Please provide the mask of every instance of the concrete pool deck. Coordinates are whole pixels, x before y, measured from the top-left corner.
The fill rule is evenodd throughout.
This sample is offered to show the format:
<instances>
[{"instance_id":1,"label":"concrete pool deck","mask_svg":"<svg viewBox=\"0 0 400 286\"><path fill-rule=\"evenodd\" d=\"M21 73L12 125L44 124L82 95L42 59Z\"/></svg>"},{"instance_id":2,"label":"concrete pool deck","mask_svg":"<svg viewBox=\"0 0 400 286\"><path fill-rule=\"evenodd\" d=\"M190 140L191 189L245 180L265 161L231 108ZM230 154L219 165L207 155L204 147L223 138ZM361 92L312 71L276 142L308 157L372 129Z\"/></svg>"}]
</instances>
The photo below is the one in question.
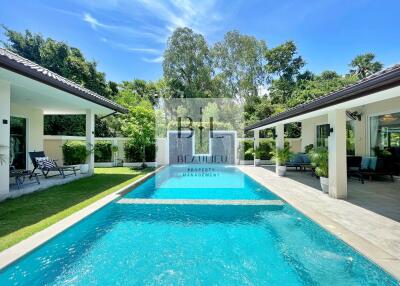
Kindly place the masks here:
<instances>
[{"instance_id":1,"label":"concrete pool deck","mask_svg":"<svg viewBox=\"0 0 400 286\"><path fill-rule=\"evenodd\" d=\"M391 274L400 281L400 222L391 219L380 214L359 206L349 201L334 199L323 193L318 189L300 182L289 177L279 177L273 171L262 167L246 166L238 166L239 169L280 197L298 210L347 243ZM360 189L364 185L360 185Z\"/></svg>"}]
</instances>

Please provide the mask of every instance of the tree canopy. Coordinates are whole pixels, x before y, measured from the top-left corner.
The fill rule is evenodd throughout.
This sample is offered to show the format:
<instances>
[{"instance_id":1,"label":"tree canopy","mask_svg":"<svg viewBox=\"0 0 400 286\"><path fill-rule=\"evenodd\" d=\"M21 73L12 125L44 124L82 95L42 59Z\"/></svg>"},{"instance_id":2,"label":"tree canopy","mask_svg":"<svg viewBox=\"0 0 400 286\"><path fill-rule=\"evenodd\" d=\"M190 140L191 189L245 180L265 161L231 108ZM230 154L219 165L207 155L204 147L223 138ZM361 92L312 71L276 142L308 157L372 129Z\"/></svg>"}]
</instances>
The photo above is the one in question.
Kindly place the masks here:
<instances>
[{"instance_id":1,"label":"tree canopy","mask_svg":"<svg viewBox=\"0 0 400 286\"><path fill-rule=\"evenodd\" d=\"M382 69L384 65L376 60L374 54L368 53L356 56L351 62L348 74L342 75L329 70L317 74L305 69L306 63L293 41L288 41L270 49L264 40L235 31L228 31L222 40L210 45L203 36L189 28L177 28L169 38L164 52L163 71L163 78L155 82L135 79L118 83L106 80L105 73L98 71L96 62L87 60L79 49L62 42L27 31L22 33L3 27L7 40L3 45L10 50L86 87L127 107L130 111L128 115L96 121L96 136L107 136L124 135L133 138L137 144L144 146L154 141L154 126L155 116L153 108L158 104L160 98L168 99L175 98L230 98L244 103L244 117L247 125L290 108L338 90ZM84 135L85 129L84 116L54 116L45 116L45 134ZM205 112L215 114L217 109L225 108L214 104L209 106ZM149 135L150 141L142 141L140 133ZM173 109L169 107L174 113L185 113L184 108ZM287 129L294 134L298 131L298 126L293 126Z\"/></svg>"}]
</instances>

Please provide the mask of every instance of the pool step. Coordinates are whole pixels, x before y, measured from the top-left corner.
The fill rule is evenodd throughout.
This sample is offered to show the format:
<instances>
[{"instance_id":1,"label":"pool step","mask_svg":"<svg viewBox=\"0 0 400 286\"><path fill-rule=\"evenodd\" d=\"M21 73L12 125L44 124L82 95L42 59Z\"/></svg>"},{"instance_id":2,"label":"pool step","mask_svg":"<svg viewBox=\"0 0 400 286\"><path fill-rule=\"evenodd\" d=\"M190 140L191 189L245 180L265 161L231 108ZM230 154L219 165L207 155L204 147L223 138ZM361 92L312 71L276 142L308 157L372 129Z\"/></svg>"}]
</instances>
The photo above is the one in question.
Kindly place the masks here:
<instances>
[{"instance_id":1,"label":"pool step","mask_svg":"<svg viewBox=\"0 0 400 286\"><path fill-rule=\"evenodd\" d=\"M202 199L141 199L123 198L116 202L122 204L156 204L169 205L173 204L186 205L276 205L280 206L285 204L282 200L224 200Z\"/></svg>"}]
</instances>

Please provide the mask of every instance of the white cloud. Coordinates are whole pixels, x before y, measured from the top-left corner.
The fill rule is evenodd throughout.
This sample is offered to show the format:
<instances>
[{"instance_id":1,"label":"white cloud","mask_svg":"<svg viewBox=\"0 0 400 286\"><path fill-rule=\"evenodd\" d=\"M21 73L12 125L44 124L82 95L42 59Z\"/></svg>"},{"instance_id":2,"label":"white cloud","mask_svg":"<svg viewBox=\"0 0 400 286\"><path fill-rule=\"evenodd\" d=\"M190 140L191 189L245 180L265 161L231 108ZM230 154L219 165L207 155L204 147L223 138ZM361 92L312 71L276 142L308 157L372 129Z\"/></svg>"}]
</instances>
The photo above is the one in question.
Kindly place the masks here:
<instances>
[{"instance_id":1,"label":"white cloud","mask_svg":"<svg viewBox=\"0 0 400 286\"><path fill-rule=\"evenodd\" d=\"M160 54L161 52L160 50L152 48L128 48L129 51L135 52L139 52L153 54Z\"/></svg>"},{"instance_id":2,"label":"white cloud","mask_svg":"<svg viewBox=\"0 0 400 286\"><path fill-rule=\"evenodd\" d=\"M160 57L152 58L142 58L143 61L150 63L162 63L164 58L161 55Z\"/></svg>"},{"instance_id":3,"label":"white cloud","mask_svg":"<svg viewBox=\"0 0 400 286\"><path fill-rule=\"evenodd\" d=\"M106 28L107 26L103 24L101 24L98 20L93 17L88 13L84 13L83 18L84 21L90 24L91 27L96 30L98 28L96 27L101 27Z\"/></svg>"}]
</instances>

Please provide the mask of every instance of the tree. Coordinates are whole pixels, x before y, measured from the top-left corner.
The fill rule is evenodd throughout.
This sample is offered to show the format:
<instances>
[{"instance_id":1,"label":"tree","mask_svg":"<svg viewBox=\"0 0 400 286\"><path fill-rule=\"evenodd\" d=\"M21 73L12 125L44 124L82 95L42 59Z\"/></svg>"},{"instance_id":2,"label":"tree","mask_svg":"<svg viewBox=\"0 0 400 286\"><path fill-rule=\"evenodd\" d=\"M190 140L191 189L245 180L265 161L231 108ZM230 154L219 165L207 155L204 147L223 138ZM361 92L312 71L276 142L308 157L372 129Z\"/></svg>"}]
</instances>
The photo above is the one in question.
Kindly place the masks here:
<instances>
[{"instance_id":1,"label":"tree","mask_svg":"<svg viewBox=\"0 0 400 286\"><path fill-rule=\"evenodd\" d=\"M160 85L157 81L156 83L139 79L135 79L132 81L123 81L120 85L121 90L128 91L129 91L136 94L143 99L147 99L148 100L154 105L157 103L158 99L162 92L162 90L160 90Z\"/></svg>"},{"instance_id":2,"label":"tree","mask_svg":"<svg viewBox=\"0 0 400 286\"><path fill-rule=\"evenodd\" d=\"M265 68L265 59L264 55L267 49L265 42L254 37L240 34L238 31L231 31L225 34L223 41L218 42L213 46L212 51L213 67L218 74L220 79L226 87L227 94L224 94L224 97L234 98L242 100L249 96L257 95L258 87L267 83L268 77Z\"/></svg>"},{"instance_id":3,"label":"tree","mask_svg":"<svg viewBox=\"0 0 400 286\"><path fill-rule=\"evenodd\" d=\"M332 71L325 71L318 75L314 75L308 78L300 76L293 88L292 94L290 99L286 103L288 107L293 107L297 105L302 104L343 88L349 85L354 83L358 80L357 76L353 75L340 76L336 72Z\"/></svg>"},{"instance_id":4,"label":"tree","mask_svg":"<svg viewBox=\"0 0 400 286\"><path fill-rule=\"evenodd\" d=\"M201 34L194 33L190 28L177 28L168 40L166 49L164 53L163 70L164 77L173 92L172 96L178 98L211 97L210 93L211 73L212 71L210 53L206 42L204 38Z\"/></svg>"},{"instance_id":5,"label":"tree","mask_svg":"<svg viewBox=\"0 0 400 286\"><path fill-rule=\"evenodd\" d=\"M114 98L118 92L117 84L110 81L106 81L104 73L97 71L97 63L93 61L87 61L79 49L69 46L67 43L54 40L50 38L45 38L40 34L33 34L27 30L23 33L15 31L3 26L7 40L3 45L8 49L48 69L85 87L99 94L108 98ZM81 116L75 116L56 115L52 116L45 116L44 120L45 130L49 134L59 134L60 131L64 135L81 135L82 129L85 125L85 119ZM101 135L110 136L113 132L108 125L109 118L104 121L96 120L96 135Z\"/></svg>"},{"instance_id":6,"label":"tree","mask_svg":"<svg viewBox=\"0 0 400 286\"><path fill-rule=\"evenodd\" d=\"M300 70L304 67L305 63L301 56L297 56L297 47L293 41L288 41L281 45L267 51L265 55L267 62L266 67L267 71L275 76L275 78L272 82L270 89L270 95L273 103L285 103L291 97L296 80L296 77L300 74Z\"/></svg>"},{"instance_id":7,"label":"tree","mask_svg":"<svg viewBox=\"0 0 400 286\"><path fill-rule=\"evenodd\" d=\"M375 61L375 55L372 53L367 53L365 54L359 55L355 57L352 61L349 66L351 67L350 72L350 74L357 75L359 79L362 79L374 73L379 71L383 68L383 64L379 61Z\"/></svg>"},{"instance_id":8,"label":"tree","mask_svg":"<svg viewBox=\"0 0 400 286\"><path fill-rule=\"evenodd\" d=\"M151 102L147 100L139 99L138 104L134 105L126 105L127 108L129 108L129 113L125 115L122 115L121 122L121 129L123 135L130 138L131 143L132 143L140 148L142 152L142 166L145 167L146 149L148 146L155 144L155 113L152 106Z\"/></svg>"}]
</instances>

